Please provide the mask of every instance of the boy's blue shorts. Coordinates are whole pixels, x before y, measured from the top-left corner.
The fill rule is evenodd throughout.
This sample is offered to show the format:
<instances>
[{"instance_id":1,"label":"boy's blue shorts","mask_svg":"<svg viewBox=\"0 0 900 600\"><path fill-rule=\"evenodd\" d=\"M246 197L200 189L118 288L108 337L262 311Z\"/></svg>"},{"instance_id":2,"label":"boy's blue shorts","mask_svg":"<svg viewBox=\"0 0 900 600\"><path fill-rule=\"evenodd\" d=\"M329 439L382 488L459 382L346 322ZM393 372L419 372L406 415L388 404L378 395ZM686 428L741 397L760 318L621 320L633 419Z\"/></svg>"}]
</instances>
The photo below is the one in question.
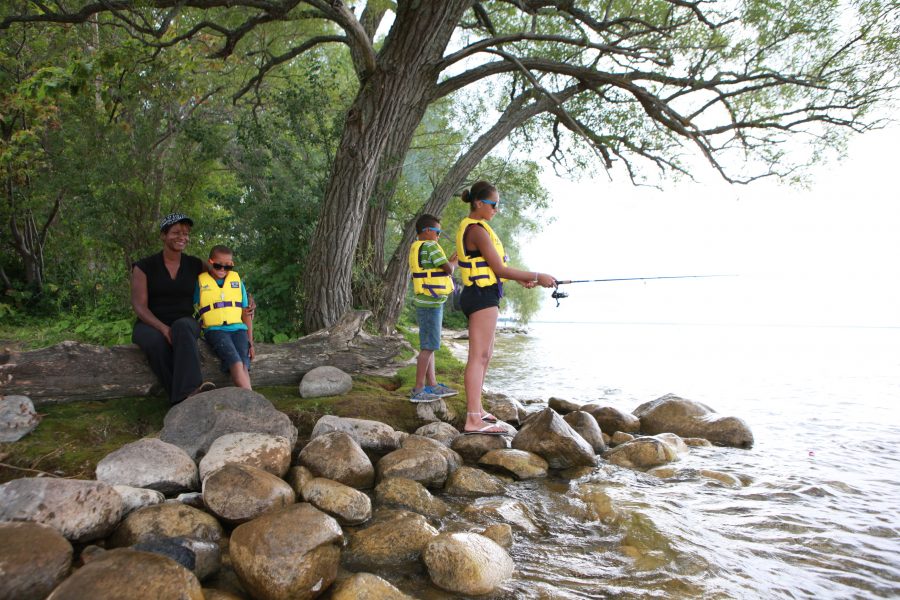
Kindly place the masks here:
<instances>
[{"instance_id":1,"label":"boy's blue shorts","mask_svg":"<svg viewBox=\"0 0 900 600\"><path fill-rule=\"evenodd\" d=\"M231 364L242 362L249 372L250 363L249 356L249 339L246 330L226 331L209 329L204 331L204 337L221 361L222 372L229 372Z\"/></svg>"},{"instance_id":2,"label":"boy's blue shorts","mask_svg":"<svg viewBox=\"0 0 900 600\"><path fill-rule=\"evenodd\" d=\"M416 316L419 328L420 350L437 350L440 346L440 341L442 324L443 304L435 307L416 307Z\"/></svg>"}]
</instances>

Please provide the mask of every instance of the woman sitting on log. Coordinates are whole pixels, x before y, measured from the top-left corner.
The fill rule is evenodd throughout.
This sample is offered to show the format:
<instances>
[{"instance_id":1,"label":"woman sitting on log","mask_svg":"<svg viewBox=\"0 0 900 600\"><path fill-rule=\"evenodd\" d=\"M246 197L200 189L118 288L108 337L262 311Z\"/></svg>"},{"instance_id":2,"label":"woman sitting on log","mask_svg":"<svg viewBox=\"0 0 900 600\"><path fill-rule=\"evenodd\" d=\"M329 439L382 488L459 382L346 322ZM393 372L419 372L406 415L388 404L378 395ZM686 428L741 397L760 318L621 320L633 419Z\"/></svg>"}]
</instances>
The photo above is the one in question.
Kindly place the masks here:
<instances>
[{"instance_id":1,"label":"woman sitting on log","mask_svg":"<svg viewBox=\"0 0 900 600\"><path fill-rule=\"evenodd\" d=\"M133 263L131 282L131 302L138 319L134 326L132 340L146 354L150 367L164 387L173 406L194 394L214 388L214 383L203 382L197 341L201 330L194 316L193 297L197 279L204 268L202 259L182 253L189 242L193 221L182 213L172 213L160 222L160 236L163 243L162 251Z\"/></svg>"}]
</instances>

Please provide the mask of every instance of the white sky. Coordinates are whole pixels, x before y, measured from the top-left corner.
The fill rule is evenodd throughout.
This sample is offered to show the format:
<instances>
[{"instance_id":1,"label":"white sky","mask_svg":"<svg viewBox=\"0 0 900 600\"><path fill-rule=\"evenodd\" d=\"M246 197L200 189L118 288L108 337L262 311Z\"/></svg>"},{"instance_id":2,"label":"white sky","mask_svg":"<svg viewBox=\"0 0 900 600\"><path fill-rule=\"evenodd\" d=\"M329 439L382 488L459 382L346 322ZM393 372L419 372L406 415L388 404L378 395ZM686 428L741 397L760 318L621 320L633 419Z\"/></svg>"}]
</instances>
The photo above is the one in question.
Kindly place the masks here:
<instances>
[{"instance_id":1,"label":"white sky","mask_svg":"<svg viewBox=\"0 0 900 600\"><path fill-rule=\"evenodd\" d=\"M523 259L528 268L543 270L561 279L579 279L728 273L739 275L733 278L566 285L560 288L572 295L559 308L547 297L538 320L824 325L900 326L900 191L896 188L900 127L870 132L851 140L847 158L812 170L813 185L808 191L761 181L747 186L729 186L710 171L703 175L704 182L673 184L663 191L634 187L622 177L611 184L604 173L593 181L569 182L547 174L542 179L553 200L550 211L556 220L523 246Z\"/></svg>"}]
</instances>

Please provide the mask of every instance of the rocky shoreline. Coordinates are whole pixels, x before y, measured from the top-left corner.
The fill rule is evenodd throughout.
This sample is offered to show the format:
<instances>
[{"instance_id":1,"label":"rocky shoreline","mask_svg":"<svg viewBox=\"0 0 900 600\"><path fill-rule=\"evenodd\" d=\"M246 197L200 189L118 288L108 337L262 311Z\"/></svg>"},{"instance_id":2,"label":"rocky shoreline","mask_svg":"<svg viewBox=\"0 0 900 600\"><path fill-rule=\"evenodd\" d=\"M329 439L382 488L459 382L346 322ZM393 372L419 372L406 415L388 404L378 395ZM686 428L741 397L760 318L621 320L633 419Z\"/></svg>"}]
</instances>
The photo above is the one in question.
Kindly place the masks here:
<instances>
[{"instance_id":1,"label":"rocky shoreline","mask_svg":"<svg viewBox=\"0 0 900 600\"><path fill-rule=\"evenodd\" d=\"M374 420L326 415L317 421L307 444L298 444L295 425L260 394L235 388L223 388L192 397L169 411L158 437L143 438L109 454L97 465L95 481L45 477L21 478L0 486L0 598L186 598L190 599L375 598L410 598L390 576L399 568L421 583L456 595L475 596L501 592L517 571L510 553L518 531L529 529L504 491L515 482L552 475L566 477L607 464L672 478L673 464L697 445L752 446L753 435L742 420L717 414L707 406L671 395L641 405L631 413L600 404L580 405L552 397L547 408L530 412L514 399L494 398L490 408L510 434L503 436L463 435L451 425L436 419L407 434ZM585 502L600 519L615 517L604 494L583 489ZM706 472L703 476L739 487L740 481L726 473ZM446 414L433 406L426 414Z\"/></svg>"}]
</instances>

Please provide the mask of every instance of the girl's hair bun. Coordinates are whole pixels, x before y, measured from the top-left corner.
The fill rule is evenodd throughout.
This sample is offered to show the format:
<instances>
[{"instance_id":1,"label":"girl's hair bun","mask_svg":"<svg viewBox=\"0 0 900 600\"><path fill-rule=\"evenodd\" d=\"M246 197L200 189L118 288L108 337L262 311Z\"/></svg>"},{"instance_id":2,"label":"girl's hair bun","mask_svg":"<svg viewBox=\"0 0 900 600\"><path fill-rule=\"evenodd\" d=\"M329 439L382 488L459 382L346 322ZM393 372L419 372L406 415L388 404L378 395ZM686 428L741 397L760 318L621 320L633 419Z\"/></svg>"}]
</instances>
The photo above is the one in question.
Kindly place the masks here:
<instances>
[{"instance_id":1,"label":"girl's hair bun","mask_svg":"<svg viewBox=\"0 0 900 600\"><path fill-rule=\"evenodd\" d=\"M471 196L469 188L462 191L461 197L462 201L468 203L471 201L470 196Z\"/></svg>"}]
</instances>

